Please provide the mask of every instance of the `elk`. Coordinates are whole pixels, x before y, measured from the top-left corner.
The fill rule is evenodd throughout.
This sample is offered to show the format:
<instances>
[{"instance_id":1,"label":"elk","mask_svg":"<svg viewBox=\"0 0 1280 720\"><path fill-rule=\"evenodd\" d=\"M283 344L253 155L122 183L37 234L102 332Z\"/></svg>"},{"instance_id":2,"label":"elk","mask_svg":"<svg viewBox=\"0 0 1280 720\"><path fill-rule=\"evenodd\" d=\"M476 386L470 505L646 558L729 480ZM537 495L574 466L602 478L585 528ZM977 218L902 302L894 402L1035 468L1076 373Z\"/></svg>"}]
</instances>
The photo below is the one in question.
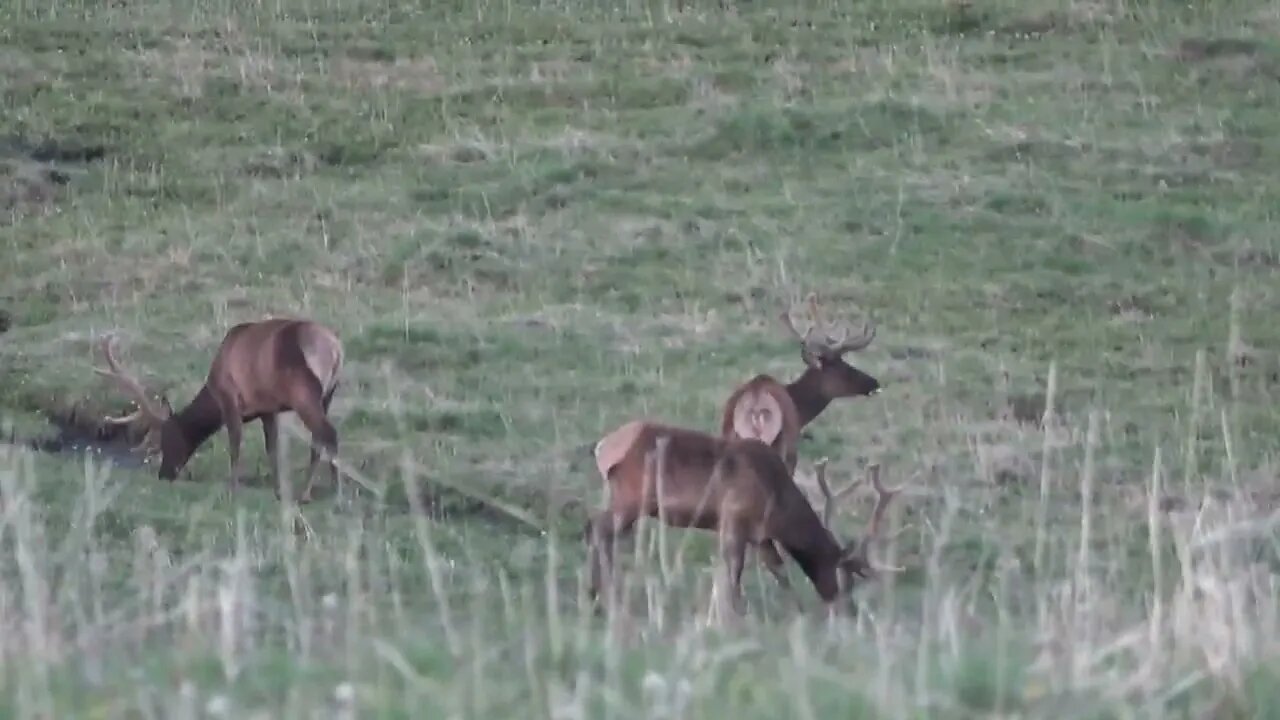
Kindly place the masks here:
<instances>
[{"instance_id":1,"label":"elk","mask_svg":"<svg viewBox=\"0 0 1280 720\"><path fill-rule=\"evenodd\" d=\"M773 447L782 457L789 472L794 475L798 461L798 447L801 430L823 412L832 401L839 398L875 395L881 389L878 380L847 363L843 358L845 354L866 349L875 338L875 325L867 322L856 337L850 338L846 327L838 341L824 330L825 339L814 335L815 324L819 319L819 304L816 294L810 292L808 299L811 319L803 333L797 329L787 310L779 316L788 331L800 344L801 359L808 368L795 380L786 384L767 374L759 374L736 388L725 402L722 413L721 436L731 439L757 439ZM767 541L759 545L762 560L785 589L790 585L780 571L781 561L777 548Z\"/></svg>"},{"instance_id":2,"label":"elk","mask_svg":"<svg viewBox=\"0 0 1280 720\"><path fill-rule=\"evenodd\" d=\"M278 414L293 411L313 435L305 489L298 502L309 503L321 448L327 453L332 483L337 486L339 479L336 457L338 436L327 415L343 363L343 347L333 330L310 320L275 318L262 321L241 323L229 329L220 343L202 387L185 407L175 413L164 395L158 404L152 401L138 379L122 369L113 352L114 335L103 339L101 348L109 369L93 368L96 373L111 378L137 403L137 411L125 416L104 418L108 425L126 425L140 420L146 429L139 447L160 454L159 479L173 481L194 453L208 438L225 425L230 459L229 487L234 494L240 482L240 449L244 424L260 419L277 498L281 495L280 474L277 460Z\"/></svg>"},{"instance_id":3,"label":"elk","mask_svg":"<svg viewBox=\"0 0 1280 720\"><path fill-rule=\"evenodd\" d=\"M875 326L868 322L857 336L850 338L847 327L838 341L824 331L825 338L816 337L813 330L819 314L817 296L811 293L808 297L812 319L804 332L798 331L787 310L780 317L788 331L800 344L801 357L807 368L795 381L785 384L767 374L756 375L733 391L723 407L721 433L724 437L760 439L781 454L789 470L794 473L797 462L797 449L801 430L823 412L832 401L839 398L875 395L881 389L878 380L847 363L843 358L845 354L866 349L875 338Z\"/></svg>"},{"instance_id":4,"label":"elk","mask_svg":"<svg viewBox=\"0 0 1280 720\"><path fill-rule=\"evenodd\" d=\"M879 496L863 541L842 546L829 528L837 499L853 487L832 493L825 479L825 461L819 466L819 485L827 501L821 519L794 481L780 454L758 439L734 439L648 421L629 421L606 435L595 447L596 466L606 480L607 504L588 521L585 532L589 547L590 597L594 602L613 568L615 540L629 534L640 517L654 517L672 527L717 531L733 609L742 612L741 577L747 547L758 547L768 570L782 579L783 561L776 548L781 547L802 569L829 610L841 595L851 590L856 578L899 569L877 566L868 555L869 544L876 536L889 503L902 488L886 489L880 482L878 467L871 469L872 484Z\"/></svg>"}]
</instances>

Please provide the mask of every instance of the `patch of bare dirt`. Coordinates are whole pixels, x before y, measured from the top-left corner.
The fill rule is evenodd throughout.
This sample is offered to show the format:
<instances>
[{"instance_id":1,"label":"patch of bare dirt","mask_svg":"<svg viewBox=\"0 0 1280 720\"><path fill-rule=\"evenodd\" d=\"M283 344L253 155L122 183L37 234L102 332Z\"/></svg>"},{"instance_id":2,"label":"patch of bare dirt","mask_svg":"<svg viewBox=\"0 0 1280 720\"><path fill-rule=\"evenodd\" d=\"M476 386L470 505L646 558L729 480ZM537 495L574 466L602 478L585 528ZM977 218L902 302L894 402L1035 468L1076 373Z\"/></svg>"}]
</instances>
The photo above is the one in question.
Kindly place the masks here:
<instances>
[{"instance_id":1,"label":"patch of bare dirt","mask_svg":"<svg viewBox=\"0 0 1280 720\"><path fill-rule=\"evenodd\" d=\"M1108 309L1112 316L1123 321L1138 322L1149 320L1154 316L1155 312L1151 304L1137 295L1130 295L1113 301L1108 304Z\"/></svg>"},{"instance_id":2,"label":"patch of bare dirt","mask_svg":"<svg viewBox=\"0 0 1280 720\"><path fill-rule=\"evenodd\" d=\"M1257 55L1261 46L1255 41L1238 38L1186 38L1177 43L1171 52L1172 57L1182 62L1197 63L1233 57Z\"/></svg>"},{"instance_id":3,"label":"patch of bare dirt","mask_svg":"<svg viewBox=\"0 0 1280 720\"><path fill-rule=\"evenodd\" d=\"M188 38L175 40L162 47L144 49L134 54L137 70L144 80L160 80L170 83L179 97L195 99L203 96L207 82L214 78L229 78L242 86L272 93L296 93L299 85L298 74L287 67L279 67L284 61L264 52L247 36L231 24L216 34L214 39L204 41Z\"/></svg>"},{"instance_id":4,"label":"patch of bare dirt","mask_svg":"<svg viewBox=\"0 0 1280 720\"><path fill-rule=\"evenodd\" d=\"M301 151L289 151L279 148L273 148L256 155L245 164L241 171L250 176L270 179L291 178L298 178L315 170L319 162L314 155Z\"/></svg>"},{"instance_id":5,"label":"patch of bare dirt","mask_svg":"<svg viewBox=\"0 0 1280 720\"><path fill-rule=\"evenodd\" d=\"M1151 233L1151 239L1188 252L1203 252L1217 245L1221 240L1209 222L1200 217L1186 217L1184 218L1166 218L1157 222Z\"/></svg>"},{"instance_id":6,"label":"patch of bare dirt","mask_svg":"<svg viewBox=\"0 0 1280 720\"><path fill-rule=\"evenodd\" d=\"M1190 66L1206 68L1210 71L1201 75L1201 83L1224 82L1249 85L1263 79L1273 80L1280 77L1280 64L1275 57L1268 54L1259 42L1241 38L1187 38L1175 45L1168 53L1172 59Z\"/></svg>"},{"instance_id":7,"label":"patch of bare dirt","mask_svg":"<svg viewBox=\"0 0 1280 720\"><path fill-rule=\"evenodd\" d=\"M1216 167L1229 170L1243 169L1256 163L1261 154L1261 148L1258 142L1246 139L1224 139L1226 140L1198 142L1189 144L1186 149L1194 154L1207 159Z\"/></svg>"},{"instance_id":8,"label":"patch of bare dirt","mask_svg":"<svg viewBox=\"0 0 1280 720\"><path fill-rule=\"evenodd\" d=\"M1110 25L1114 20L1110 3L1081 1L1071 3L1068 10L1053 10L1025 15L1005 23L997 29L997 34L1009 35L1024 38L1035 38L1052 33L1079 32L1100 25Z\"/></svg>"},{"instance_id":9,"label":"patch of bare dirt","mask_svg":"<svg viewBox=\"0 0 1280 720\"><path fill-rule=\"evenodd\" d=\"M142 439L136 428L122 425L109 425L102 420L106 414L101 407L93 405L85 400L34 408L49 422L49 432L9 438L11 443L24 445L38 452L68 455L90 453L110 460L119 467L141 467L146 459L132 448ZM115 408L109 414L119 414L123 408Z\"/></svg>"},{"instance_id":10,"label":"patch of bare dirt","mask_svg":"<svg viewBox=\"0 0 1280 720\"><path fill-rule=\"evenodd\" d=\"M976 447L979 472L985 481L998 485L1024 485L1036 477L1037 471L1032 458L1024 451L1013 445L1005 443L980 443Z\"/></svg>"},{"instance_id":11,"label":"patch of bare dirt","mask_svg":"<svg viewBox=\"0 0 1280 720\"><path fill-rule=\"evenodd\" d=\"M69 176L58 170L37 164L17 161L0 161L0 225L8 224L26 215L50 213L61 195L61 189L69 180Z\"/></svg>"},{"instance_id":12,"label":"patch of bare dirt","mask_svg":"<svg viewBox=\"0 0 1280 720\"><path fill-rule=\"evenodd\" d=\"M1234 259L1240 266L1258 268L1269 270L1280 269L1280 254L1272 250L1257 248L1243 248L1236 251Z\"/></svg>"}]
</instances>

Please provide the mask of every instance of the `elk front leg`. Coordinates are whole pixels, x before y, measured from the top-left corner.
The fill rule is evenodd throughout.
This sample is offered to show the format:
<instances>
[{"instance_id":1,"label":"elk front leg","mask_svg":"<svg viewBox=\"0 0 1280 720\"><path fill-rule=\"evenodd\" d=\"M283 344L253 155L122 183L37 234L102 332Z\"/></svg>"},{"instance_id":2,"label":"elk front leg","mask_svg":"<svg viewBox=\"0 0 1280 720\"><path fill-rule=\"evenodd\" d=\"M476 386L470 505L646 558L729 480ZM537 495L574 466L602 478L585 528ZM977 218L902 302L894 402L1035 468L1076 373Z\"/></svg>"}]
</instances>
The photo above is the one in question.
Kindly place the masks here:
<instances>
[{"instance_id":1,"label":"elk front leg","mask_svg":"<svg viewBox=\"0 0 1280 720\"><path fill-rule=\"evenodd\" d=\"M766 540L758 544L758 551L761 561L769 572L776 580L785 593L790 594L792 589L785 571L785 563L776 545L770 540Z\"/></svg>"},{"instance_id":2,"label":"elk front leg","mask_svg":"<svg viewBox=\"0 0 1280 720\"><path fill-rule=\"evenodd\" d=\"M230 491L234 494L238 489L240 478L240 455L243 427L243 420L239 412L234 407L228 408L224 406L224 421L226 426L228 441L228 448L230 459L230 474L228 482Z\"/></svg>"},{"instance_id":3,"label":"elk front leg","mask_svg":"<svg viewBox=\"0 0 1280 720\"><path fill-rule=\"evenodd\" d=\"M260 417L262 425L265 451L268 459L271 481L276 498L281 498L281 474L280 469L281 461L278 454L278 418L276 414L265 414Z\"/></svg>"}]
</instances>

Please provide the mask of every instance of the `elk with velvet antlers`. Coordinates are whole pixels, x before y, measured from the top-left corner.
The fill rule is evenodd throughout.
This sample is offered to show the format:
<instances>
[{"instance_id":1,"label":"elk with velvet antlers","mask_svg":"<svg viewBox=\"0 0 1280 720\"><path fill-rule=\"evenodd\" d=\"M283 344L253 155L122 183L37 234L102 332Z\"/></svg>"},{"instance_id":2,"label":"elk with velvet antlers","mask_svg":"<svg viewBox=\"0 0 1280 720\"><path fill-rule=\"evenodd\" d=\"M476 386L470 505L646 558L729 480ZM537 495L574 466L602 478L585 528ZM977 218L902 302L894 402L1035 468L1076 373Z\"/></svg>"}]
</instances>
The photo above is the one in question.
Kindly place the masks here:
<instances>
[{"instance_id":1,"label":"elk with velvet antlers","mask_svg":"<svg viewBox=\"0 0 1280 720\"><path fill-rule=\"evenodd\" d=\"M105 418L108 424L128 424L141 420L146 432L139 446L160 454L159 478L173 481L195 451L220 428L226 427L230 460L229 486L234 493L239 483L241 438L244 424L260 419L276 495L281 495L277 450L279 413L294 411L313 436L306 486L299 502L309 502L321 449L326 453L334 486L340 481L336 460L338 434L326 415L338 383L343 361L343 346L334 331L308 320L278 318L239 324L229 329L217 350L204 383L189 404L175 413L165 397L155 404L136 377L122 370L113 352L113 337L105 338L101 347L109 369L93 368L99 374L112 378L139 405L135 412L126 416Z\"/></svg>"},{"instance_id":2,"label":"elk with velvet antlers","mask_svg":"<svg viewBox=\"0 0 1280 720\"><path fill-rule=\"evenodd\" d=\"M844 328L841 338L836 340L825 330L820 338L814 332L819 313L817 296L809 294L811 319L804 332L799 331L785 310L780 316L788 331L799 342L801 358L808 368L796 380L785 384L767 374L759 374L737 388L723 406L721 432L727 438L755 438L771 446L781 454L789 470L794 473L797 462L797 451L801 430L818 416L836 399L872 395L880 391L879 380L845 362L843 355L863 350L875 339L875 326L868 321L856 336L850 338L848 328Z\"/></svg>"},{"instance_id":3,"label":"elk with velvet antlers","mask_svg":"<svg viewBox=\"0 0 1280 720\"><path fill-rule=\"evenodd\" d=\"M842 546L829 529L836 503L851 487L832 494L825 480L825 461L818 465L818 483L827 501L821 519L793 479L779 453L758 439L732 440L693 430L644 421L630 421L604 437L594 448L598 469L607 482L607 506L592 517L586 528L589 549L590 597L597 598L613 568L615 540L629 534L640 517L654 517L673 527L717 531L733 609L741 611L741 576L747 547L757 547L767 568L787 588L780 548L796 561L828 608L852 588L855 578L889 569L874 565L868 553L869 544L877 535L889 503L901 488L887 489L881 484L878 466L870 468L871 482L879 496L864 540Z\"/></svg>"}]
</instances>

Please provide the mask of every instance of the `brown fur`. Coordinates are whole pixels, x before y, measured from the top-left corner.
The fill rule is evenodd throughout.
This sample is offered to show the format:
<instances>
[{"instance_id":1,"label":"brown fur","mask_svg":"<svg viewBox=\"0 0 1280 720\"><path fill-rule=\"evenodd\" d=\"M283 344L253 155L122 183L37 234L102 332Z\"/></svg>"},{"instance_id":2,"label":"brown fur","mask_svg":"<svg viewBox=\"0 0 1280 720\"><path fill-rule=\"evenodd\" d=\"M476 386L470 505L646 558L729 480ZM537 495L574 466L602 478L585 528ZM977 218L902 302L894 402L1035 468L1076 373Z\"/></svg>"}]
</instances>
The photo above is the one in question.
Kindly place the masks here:
<instances>
[{"instance_id":1,"label":"brown fur","mask_svg":"<svg viewBox=\"0 0 1280 720\"><path fill-rule=\"evenodd\" d=\"M863 559L846 553L815 512L776 451L757 439L738 440L648 421L631 421L610 432L596 446L597 466L607 485L607 506L590 519L587 527L592 598L597 597L612 566L615 540L630 533L639 517L659 517L669 526L718 531L735 609L740 606L740 580L746 548L757 547L767 567L785 584L779 546L798 563L826 604L835 601L841 589L851 587L853 576L865 572ZM652 463L650 454L665 450L665 456ZM658 482L654 466L664 467L662 482Z\"/></svg>"},{"instance_id":2,"label":"brown fur","mask_svg":"<svg viewBox=\"0 0 1280 720\"><path fill-rule=\"evenodd\" d=\"M339 482L336 460L338 436L326 413L338 385L343 361L343 346L334 331L309 320L275 318L262 321L243 323L230 328L217 349L204 384L189 404L174 413L165 399L159 408L150 401L136 380L120 369L111 352L110 337L102 346L110 369L97 372L114 377L139 404L139 412L126 418L109 418L108 422L126 422L140 417L149 425L147 443L158 433L161 458L159 477L172 481L195 451L219 428L226 426L230 459L229 485L234 492L240 479L240 448L244 424L260 419L276 492L280 496L280 477L277 454L278 414L294 411L313 436L306 486L300 501L309 502L321 448L328 454L333 484Z\"/></svg>"}]
</instances>

